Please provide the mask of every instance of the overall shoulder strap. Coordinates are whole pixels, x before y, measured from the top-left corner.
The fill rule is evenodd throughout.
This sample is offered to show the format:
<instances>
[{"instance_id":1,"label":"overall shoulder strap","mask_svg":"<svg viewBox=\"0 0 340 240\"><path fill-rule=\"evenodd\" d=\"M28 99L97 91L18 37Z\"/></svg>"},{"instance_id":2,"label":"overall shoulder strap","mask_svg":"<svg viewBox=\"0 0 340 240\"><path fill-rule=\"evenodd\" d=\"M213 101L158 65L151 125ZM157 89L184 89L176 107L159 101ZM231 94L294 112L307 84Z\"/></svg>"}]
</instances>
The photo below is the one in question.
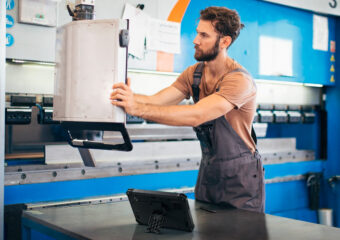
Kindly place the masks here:
<instances>
[{"instance_id":1,"label":"overall shoulder strap","mask_svg":"<svg viewBox=\"0 0 340 240\"><path fill-rule=\"evenodd\" d=\"M201 81L202 73L203 68L204 64L203 62L200 62L197 66L194 72L193 79L192 89L193 93L193 99L195 103L199 101L199 85Z\"/></svg>"},{"instance_id":2,"label":"overall shoulder strap","mask_svg":"<svg viewBox=\"0 0 340 240\"><path fill-rule=\"evenodd\" d=\"M257 139L256 132L255 132L253 124L252 125L251 136L255 144L256 146L257 144Z\"/></svg>"}]
</instances>

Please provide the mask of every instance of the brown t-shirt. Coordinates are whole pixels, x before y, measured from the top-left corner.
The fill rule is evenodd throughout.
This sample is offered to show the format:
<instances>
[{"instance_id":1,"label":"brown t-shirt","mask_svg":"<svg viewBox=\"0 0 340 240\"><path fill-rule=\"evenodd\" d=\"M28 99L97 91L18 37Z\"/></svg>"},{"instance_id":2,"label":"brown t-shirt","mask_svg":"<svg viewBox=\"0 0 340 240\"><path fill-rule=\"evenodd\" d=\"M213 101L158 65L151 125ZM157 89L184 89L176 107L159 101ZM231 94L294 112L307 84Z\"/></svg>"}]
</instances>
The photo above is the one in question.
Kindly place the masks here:
<instances>
[{"instance_id":1,"label":"brown t-shirt","mask_svg":"<svg viewBox=\"0 0 340 240\"><path fill-rule=\"evenodd\" d=\"M207 84L205 80L204 68L203 67L201 82L199 86L200 90L200 99L212 94L216 94L223 97L236 107L233 110L229 111L225 116L230 125L241 138L252 152L256 150L255 144L251 136L252 123L256 109L256 87L252 77L248 74L241 72L230 72L238 68L242 68L241 65L232 60L232 63L229 62L226 68L225 74L219 79L211 84ZM183 93L188 99L193 95L192 91L193 75L198 63L187 68L177 79L172 85ZM219 88L218 92L215 91Z\"/></svg>"}]
</instances>

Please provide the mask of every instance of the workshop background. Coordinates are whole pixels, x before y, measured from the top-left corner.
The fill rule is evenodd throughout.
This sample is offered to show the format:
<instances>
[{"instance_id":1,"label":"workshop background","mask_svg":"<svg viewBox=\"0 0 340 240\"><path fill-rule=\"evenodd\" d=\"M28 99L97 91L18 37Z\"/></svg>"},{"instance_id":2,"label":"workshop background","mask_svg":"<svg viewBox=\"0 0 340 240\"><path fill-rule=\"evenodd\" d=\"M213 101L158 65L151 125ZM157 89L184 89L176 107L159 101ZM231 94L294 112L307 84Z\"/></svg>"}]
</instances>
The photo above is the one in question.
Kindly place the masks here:
<instances>
[{"instance_id":1,"label":"workshop background","mask_svg":"<svg viewBox=\"0 0 340 240\"><path fill-rule=\"evenodd\" d=\"M152 18L180 23L180 53L175 53L144 49L141 57L130 55L128 59L128 74L132 80L132 88L136 93L151 94L171 84L186 67L195 63L193 42L200 10L210 6L224 6L238 11L245 26L236 42L228 50L229 55L246 68L254 76L258 89L258 106L253 126L258 136L258 148L264 162L266 190L265 213L317 223L319 209L332 209L333 226L340 227L340 131L339 127L340 111L340 80L336 72L339 68L339 53L336 49L336 42L340 40L340 7L337 0L328 1L304 1L299 5L288 6L292 1L272 1L250 0L237 1L219 0L128 0L98 0L95 4L95 19L121 18L126 4L143 6L141 11ZM166 126L127 116L127 126L134 148L132 152L90 150L97 162L97 167L85 167L77 149L67 145L65 134L59 123L52 118L53 111L56 29L72 20L66 9L66 1L8 0L1 3L1 12L6 14L6 54L1 56L2 62L0 71L5 70L5 83L1 77L1 93L6 104L1 106L0 119L5 119L5 125L0 127L4 148L0 148L5 160L0 165L0 196L3 200L5 239L21 239L20 217L23 210L79 204L104 204L108 202L126 200L125 192L129 188L182 192L192 198L201 155L199 144L191 128ZM36 21L28 21L24 14L37 14L33 4L47 4L49 15L39 16L35 15ZM97 132L95 137L110 141L118 141L120 137L110 132ZM37 232L34 236L38 239L50 239ZM182 104L193 104L190 99ZM327 7L321 9L321 2Z\"/></svg>"}]
</instances>

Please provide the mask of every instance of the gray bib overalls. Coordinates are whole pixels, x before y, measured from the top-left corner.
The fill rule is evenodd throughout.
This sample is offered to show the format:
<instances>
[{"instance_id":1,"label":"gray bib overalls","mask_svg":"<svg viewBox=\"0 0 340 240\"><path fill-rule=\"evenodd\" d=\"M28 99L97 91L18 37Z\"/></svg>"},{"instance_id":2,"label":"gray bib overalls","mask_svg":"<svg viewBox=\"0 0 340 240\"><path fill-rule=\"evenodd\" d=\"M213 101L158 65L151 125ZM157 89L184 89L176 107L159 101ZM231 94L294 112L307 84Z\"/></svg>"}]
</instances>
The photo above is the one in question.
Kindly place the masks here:
<instances>
[{"instance_id":1,"label":"gray bib overalls","mask_svg":"<svg viewBox=\"0 0 340 240\"><path fill-rule=\"evenodd\" d=\"M224 115L214 120L202 124L194 129L200 142L202 153L202 157L197 181L195 189L195 196L196 200L229 206L242 209L260 212L264 212L264 174L260 155L257 151L253 154L240 137L230 125ZM197 67L194 74L193 93L194 103L199 102L199 85L201 80L203 63L200 63ZM232 72L239 71L247 73L244 69L237 69Z\"/></svg>"}]
</instances>

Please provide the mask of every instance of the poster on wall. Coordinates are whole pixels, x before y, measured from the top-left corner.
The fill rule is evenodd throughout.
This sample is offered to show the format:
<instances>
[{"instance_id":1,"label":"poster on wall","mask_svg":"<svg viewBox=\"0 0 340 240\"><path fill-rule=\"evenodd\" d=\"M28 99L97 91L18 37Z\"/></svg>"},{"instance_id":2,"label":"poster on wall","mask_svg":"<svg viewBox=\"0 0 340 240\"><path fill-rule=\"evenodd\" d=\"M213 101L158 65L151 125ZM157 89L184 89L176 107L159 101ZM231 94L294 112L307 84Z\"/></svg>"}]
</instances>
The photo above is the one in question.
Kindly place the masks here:
<instances>
[{"instance_id":1,"label":"poster on wall","mask_svg":"<svg viewBox=\"0 0 340 240\"><path fill-rule=\"evenodd\" d=\"M18 22L31 24L48 26L55 27L57 23L57 0L19 0L18 18Z\"/></svg>"},{"instance_id":2,"label":"poster on wall","mask_svg":"<svg viewBox=\"0 0 340 240\"><path fill-rule=\"evenodd\" d=\"M149 16L142 11L141 9L134 7L130 4L126 3L125 6L122 18L125 19L129 19L129 32L130 38L128 50L130 54L140 59L142 59L144 56L145 47L144 46L146 35L146 27L148 23Z\"/></svg>"},{"instance_id":3,"label":"poster on wall","mask_svg":"<svg viewBox=\"0 0 340 240\"><path fill-rule=\"evenodd\" d=\"M180 47L180 34L181 32L180 27L180 23L173 22L151 18L149 20L149 24L147 32L147 42L146 46L148 50L153 50L165 52L178 54L181 52Z\"/></svg>"},{"instance_id":4,"label":"poster on wall","mask_svg":"<svg viewBox=\"0 0 340 240\"><path fill-rule=\"evenodd\" d=\"M169 53L173 53L180 54L180 42L181 36L180 23L174 22L153 18L146 14L141 10L135 7L130 4L126 3L124 11L122 18L130 20L130 34L129 53L141 59L144 55L144 50L159 51ZM146 46L143 45L146 41Z\"/></svg>"},{"instance_id":5,"label":"poster on wall","mask_svg":"<svg viewBox=\"0 0 340 240\"><path fill-rule=\"evenodd\" d=\"M289 76L289 77L293 76L293 45L292 40L288 39L284 39L271 37L267 36L260 36L259 43L259 71L260 75L275 76Z\"/></svg>"},{"instance_id":6,"label":"poster on wall","mask_svg":"<svg viewBox=\"0 0 340 240\"><path fill-rule=\"evenodd\" d=\"M328 51L328 43L329 35L328 22L328 18L323 16L315 15L314 13L313 18L313 49L316 50Z\"/></svg>"}]
</instances>

